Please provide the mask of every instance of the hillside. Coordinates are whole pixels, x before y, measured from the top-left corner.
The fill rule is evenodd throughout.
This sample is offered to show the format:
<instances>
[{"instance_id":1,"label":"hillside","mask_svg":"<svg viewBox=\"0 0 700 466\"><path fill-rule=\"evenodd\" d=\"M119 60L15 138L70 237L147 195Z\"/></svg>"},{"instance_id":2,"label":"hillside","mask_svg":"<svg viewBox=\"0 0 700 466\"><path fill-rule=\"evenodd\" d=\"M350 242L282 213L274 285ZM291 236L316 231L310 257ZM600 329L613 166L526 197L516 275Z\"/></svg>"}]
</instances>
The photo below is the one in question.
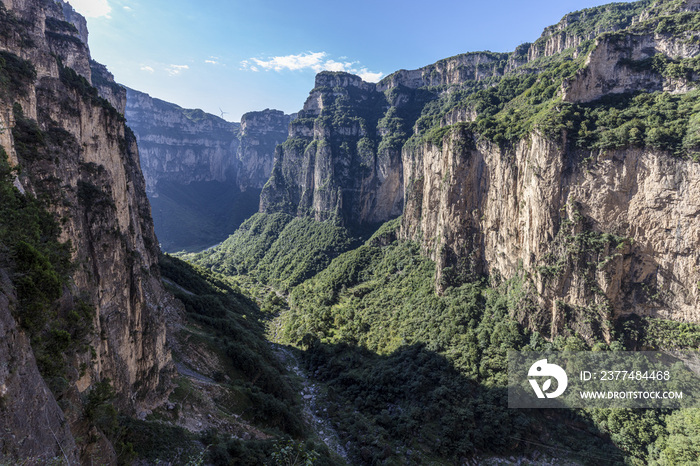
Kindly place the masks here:
<instances>
[{"instance_id":1,"label":"hillside","mask_svg":"<svg viewBox=\"0 0 700 466\"><path fill-rule=\"evenodd\" d=\"M400 70L374 85L347 73L321 72L298 118L291 123L289 138L277 148L275 165L261 195L261 210L220 246L185 259L256 286L271 285L287 296L288 306L271 327L276 341L299 348L310 377L325 389L327 415L347 447L351 464L447 464L480 461L547 462L542 449L558 464L676 464L695 457L692 411L580 410L566 414L510 411L505 405L507 350L594 350L698 348L698 225L700 174L696 125L700 3L695 1L644 1L607 5L569 14L535 41L507 54L480 52L454 56L415 71Z\"/></svg>"}]
</instances>

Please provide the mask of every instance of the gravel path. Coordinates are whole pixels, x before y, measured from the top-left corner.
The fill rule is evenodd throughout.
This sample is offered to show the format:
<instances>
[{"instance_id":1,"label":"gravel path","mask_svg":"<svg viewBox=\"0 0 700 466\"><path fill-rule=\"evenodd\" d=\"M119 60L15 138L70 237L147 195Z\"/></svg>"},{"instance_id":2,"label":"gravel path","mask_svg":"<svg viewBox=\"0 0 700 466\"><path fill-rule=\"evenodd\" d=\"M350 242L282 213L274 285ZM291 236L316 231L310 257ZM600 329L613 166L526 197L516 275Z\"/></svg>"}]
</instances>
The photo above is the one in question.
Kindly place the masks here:
<instances>
[{"instance_id":1,"label":"gravel path","mask_svg":"<svg viewBox=\"0 0 700 466\"><path fill-rule=\"evenodd\" d=\"M175 362L176 369L180 374L194 379L204 383L211 384L215 383L213 380L187 367L181 363Z\"/></svg>"}]
</instances>

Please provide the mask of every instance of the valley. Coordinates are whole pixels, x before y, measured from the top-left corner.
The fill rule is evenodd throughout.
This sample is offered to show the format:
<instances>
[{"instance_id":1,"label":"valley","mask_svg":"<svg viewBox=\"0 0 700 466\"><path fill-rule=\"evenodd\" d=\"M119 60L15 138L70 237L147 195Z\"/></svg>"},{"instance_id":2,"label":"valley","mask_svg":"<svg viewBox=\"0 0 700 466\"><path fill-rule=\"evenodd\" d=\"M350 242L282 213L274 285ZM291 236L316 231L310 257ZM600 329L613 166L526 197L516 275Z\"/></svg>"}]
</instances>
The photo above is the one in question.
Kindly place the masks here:
<instances>
[{"instance_id":1,"label":"valley","mask_svg":"<svg viewBox=\"0 0 700 466\"><path fill-rule=\"evenodd\" d=\"M373 465L562 464L693 465L700 454L699 409L515 409L508 406L508 352L697 351L700 346L700 60L700 2L696 0L645 0L599 6L568 14L536 39L508 53L468 52L413 70L398 70L373 83L346 71L319 70L303 107L296 113L267 109L245 113L237 124L197 109L187 109L122 85L89 54L86 19L61 0L1 0L0 15L0 464ZM190 65L171 65L172 78Z\"/></svg>"}]
</instances>

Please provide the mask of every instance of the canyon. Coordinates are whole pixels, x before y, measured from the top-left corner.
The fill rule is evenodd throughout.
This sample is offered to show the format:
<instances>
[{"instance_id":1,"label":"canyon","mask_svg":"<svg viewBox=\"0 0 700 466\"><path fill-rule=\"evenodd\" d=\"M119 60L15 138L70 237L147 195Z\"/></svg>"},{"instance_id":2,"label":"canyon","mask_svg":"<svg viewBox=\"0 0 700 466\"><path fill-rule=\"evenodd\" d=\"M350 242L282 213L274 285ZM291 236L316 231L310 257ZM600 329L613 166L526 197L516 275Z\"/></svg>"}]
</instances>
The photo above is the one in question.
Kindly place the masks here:
<instances>
[{"instance_id":1,"label":"canyon","mask_svg":"<svg viewBox=\"0 0 700 466\"><path fill-rule=\"evenodd\" d=\"M240 123L232 123L200 110L189 110L127 88L125 119L137 138L142 168L146 182L146 191L151 204L157 236L163 250L170 251L203 249L222 241L238 227L243 220L258 210L260 192L271 173L275 147L286 139L289 121L294 117L280 111L268 109L244 114Z\"/></svg>"},{"instance_id":2,"label":"canyon","mask_svg":"<svg viewBox=\"0 0 700 466\"><path fill-rule=\"evenodd\" d=\"M532 44L524 44L510 54L471 53L450 58L417 70L401 70L372 85L346 73L321 72L298 118L291 123L289 138L279 149L270 181L261 194L261 211L310 216L320 221L338 217L346 226L377 224L402 215L400 238L419 241L425 254L437 263L436 288L438 292L484 274L508 279L526 272L542 310L538 315L520 317L552 337L592 316L595 322L630 314L699 323L699 256L693 252L700 230L697 162L672 155L667 148L644 147L588 149L576 145L578 134L565 127L552 134L534 124L509 141L493 141L480 132L479 123L488 123L478 106L483 104L469 98L509 81L558 79L546 73L556 66L578 66L574 73L551 86L555 111L569 105L581 108L604 97L622 99L639 92L666 92L677 96L694 91L697 72L674 75L650 66L653 59L679 63L695 60L700 51L693 30L673 32L658 25L664 10L690 15L699 7L694 0L678 6L667 2L639 2L618 7L624 19L605 30L597 19L617 6L600 7L594 12L569 14ZM604 334L608 331L596 324L576 328L585 335ZM601 239L596 248L573 247L585 237ZM589 29L585 23L595 17L597 26ZM516 100L506 105L518 111Z\"/></svg>"}]
</instances>

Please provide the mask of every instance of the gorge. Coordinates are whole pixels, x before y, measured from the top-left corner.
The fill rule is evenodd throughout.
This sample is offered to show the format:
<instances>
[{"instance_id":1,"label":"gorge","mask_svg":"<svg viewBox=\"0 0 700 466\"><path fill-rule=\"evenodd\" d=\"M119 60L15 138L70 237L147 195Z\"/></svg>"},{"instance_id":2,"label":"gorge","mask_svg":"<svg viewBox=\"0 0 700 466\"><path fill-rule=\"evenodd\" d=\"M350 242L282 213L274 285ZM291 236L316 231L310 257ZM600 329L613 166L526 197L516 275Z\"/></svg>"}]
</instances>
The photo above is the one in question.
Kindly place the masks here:
<instances>
[{"instance_id":1,"label":"gorge","mask_svg":"<svg viewBox=\"0 0 700 466\"><path fill-rule=\"evenodd\" d=\"M120 86L107 68L90 58L86 20L61 0L2 0L0 7L0 211L0 463L51 464L585 464L686 464L700 455L697 410L612 409L522 410L507 408L508 351L676 351L700 348L700 90L700 0L649 0L605 5L569 14L535 40L508 53L469 52L414 70L399 70L372 84L343 71L320 71L301 111L291 115L271 109L246 113L237 124Z\"/></svg>"}]
</instances>

